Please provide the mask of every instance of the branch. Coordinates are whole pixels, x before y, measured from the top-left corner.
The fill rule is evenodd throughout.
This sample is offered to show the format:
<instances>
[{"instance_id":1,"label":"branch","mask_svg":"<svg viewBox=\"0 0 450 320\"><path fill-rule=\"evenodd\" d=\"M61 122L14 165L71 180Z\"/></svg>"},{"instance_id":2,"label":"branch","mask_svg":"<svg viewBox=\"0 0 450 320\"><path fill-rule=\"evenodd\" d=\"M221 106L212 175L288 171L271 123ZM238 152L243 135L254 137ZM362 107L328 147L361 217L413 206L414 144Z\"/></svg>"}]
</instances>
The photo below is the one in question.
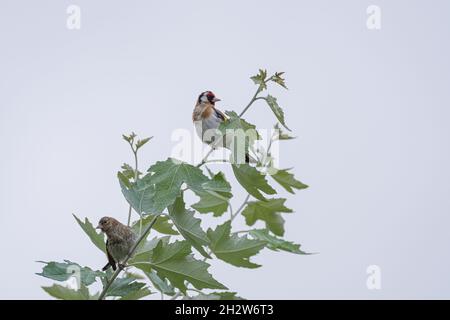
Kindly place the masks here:
<instances>
[{"instance_id":1,"label":"branch","mask_svg":"<svg viewBox=\"0 0 450 320\"><path fill-rule=\"evenodd\" d=\"M137 247L140 243L147 235L150 231L153 226L156 222L158 217L158 215L153 218L153 219L135 243L123 262L124 266L132 256L134 253ZM122 270L122 268L118 267L116 271L114 273L111 278L103 289L98 299L99 300L103 300L105 297L108 290L114 281L118 276Z\"/></svg>"},{"instance_id":2,"label":"branch","mask_svg":"<svg viewBox=\"0 0 450 320\"><path fill-rule=\"evenodd\" d=\"M205 164L210 163L229 163L230 161L226 159L212 159L210 160L205 160Z\"/></svg>"},{"instance_id":3,"label":"branch","mask_svg":"<svg viewBox=\"0 0 450 320\"><path fill-rule=\"evenodd\" d=\"M257 94L259 94L259 88L257 92L249 103L239 115L239 118L241 118L244 114L250 107L254 102L258 100L264 99L266 98L261 97L257 97Z\"/></svg>"},{"instance_id":4,"label":"branch","mask_svg":"<svg viewBox=\"0 0 450 320\"><path fill-rule=\"evenodd\" d=\"M247 194L247 195L244 201L239 208L234 214L232 214L230 221L231 223L235 218L242 210L248 202L248 201L250 198L250 194Z\"/></svg>"},{"instance_id":5,"label":"branch","mask_svg":"<svg viewBox=\"0 0 450 320\"><path fill-rule=\"evenodd\" d=\"M175 300L180 296L183 294L180 292L176 293L170 300Z\"/></svg>"},{"instance_id":6,"label":"branch","mask_svg":"<svg viewBox=\"0 0 450 320\"><path fill-rule=\"evenodd\" d=\"M202 160L196 167L200 167L208 162L207 161L208 158L214 150L215 149L211 147L211 148Z\"/></svg>"},{"instance_id":7,"label":"branch","mask_svg":"<svg viewBox=\"0 0 450 320\"><path fill-rule=\"evenodd\" d=\"M253 230L251 229L247 230L242 230L233 232L230 234L235 234L248 233Z\"/></svg>"},{"instance_id":8,"label":"branch","mask_svg":"<svg viewBox=\"0 0 450 320\"><path fill-rule=\"evenodd\" d=\"M263 92L263 84L259 84L258 88L251 100L241 113L240 112L239 117L242 117L245 113L256 100L264 99L266 99L262 97L258 97L258 95L262 90ZM264 84L266 84L273 79L273 75L266 80L264 80Z\"/></svg>"},{"instance_id":9,"label":"branch","mask_svg":"<svg viewBox=\"0 0 450 320\"><path fill-rule=\"evenodd\" d=\"M136 150L133 146L134 139L128 142L132 151L134 155L135 163L134 174L135 172L134 178L134 182L137 182L138 176L138 160L137 153L138 149L136 147ZM132 208L131 203L129 206L128 219L127 226L129 227L131 222L131 218Z\"/></svg>"}]
</instances>

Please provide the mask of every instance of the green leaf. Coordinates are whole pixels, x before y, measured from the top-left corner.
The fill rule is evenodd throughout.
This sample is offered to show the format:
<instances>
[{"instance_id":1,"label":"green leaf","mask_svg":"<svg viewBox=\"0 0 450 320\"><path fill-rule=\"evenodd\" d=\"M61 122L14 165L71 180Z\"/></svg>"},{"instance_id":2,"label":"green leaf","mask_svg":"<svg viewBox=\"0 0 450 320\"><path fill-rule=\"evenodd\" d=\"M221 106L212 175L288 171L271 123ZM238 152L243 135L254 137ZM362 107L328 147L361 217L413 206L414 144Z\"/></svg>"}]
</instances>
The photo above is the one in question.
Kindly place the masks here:
<instances>
[{"instance_id":1,"label":"green leaf","mask_svg":"<svg viewBox=\"0 0 450 320\"><path fill-rule=\"evenodd\" d=\"M239 116L236 112L232 111L225 111L226 115L228 116L228 120L224 122L223 121L219 127L219 130L224 134L226 133L226 129L236 130L240 129L244 131L245 132L249 130L254 132L254 140L259 139L260 139L260 137L257 132L256 127L256 126L248 122L244 119L240 117Z\"/></svg>"},{"instance_id":2,"label":"green leaf","mask_svg":"<svg viewBox=\"0 0 450 320\"><path fill-rule=\"evenodd\" d=\"M285 83L285 79L281 76L285 73L283 72L276 72L271 78L272 81L278 84L283 87L283 88L288 89Z\"/></svg>"},{"instance_id":3,"label":"green leaf","mask_svg":"<svg viewBox=\"0 0 450 320\"><path fill-rule=\"evenodd\" d=\"M178 235L179 233L175 230L173 229L173 225L170 220L167 216L160 215L154 224L152 228L160 233L164 234L173 235ZM140 235L140 230L144 231L148 224L152 221L155 216L156 215L150 214L142 218L142 227L140 220L135 221L132 225L132 228L136 235Z\"/></svg>"},{"instance_id":4,"label":"green leaf","mask_svg":"<svg viewBox=\"0 0 450 320\"><path fill-rule=\"evenodd\" d=\"M111 285L106 294L106 296L125 297L130 295L135 294L145 287L145 283L138 282L134 279L130 277L123 277L121 278L117 278ZM102 284L106 285L106 280L104 279ZM137 294L140 295L141 293Z\"/></svg>"},{"instance_id":5,"label":"green leaf","mask_svg":"<svg viewBox=\"0 0 450 320\"><path fill-rule=\"evenodd\" d=\"M125 142L130 142L131 141L131 137L124 134L122 136L123 140L127 141Z\"/></svg>"},{"instance_id":6,"label":"green leaf","mask_svg":"<svg viewBox=\"0 0 450 320\"><path fill-rule=\"evenodd\" d=\"M196 288L200 290L205 288L216 289L227 289L225 286L215 280L208 271L209 264L195 259L191 253L191 247L187 241L178 241L171 243L160 241L153 251L140 254L135 256L133 265L145 272L151 272L151 270L155 270L160 278L169 280L171 284L186 294L186 289L185 281L189 282Z\"/></svg>"},{"instance_id":7,"label":"green leaf","mask_svg":"<svg viewBox=\"0 0 450 320\"><path fill-rule=\"evenodd\" d=\"M261 91L267 88L265 81L267 77L267 71L262 69L259 69L259 73L256 75L251 77L250 79L254 81L253 82L259 86L260 90Z\"/></svg>"},{"instance_id":8,"label":"green leaf","mask_svg":"<svg viewBox=\"0 0 450 320\"><path fill-rule=\"evenodd\" d=\"M77 222L90 239L95 246L105 253L106 253L106 247L105 243L104 236L102 233L97 233L91 222L90 222L86 217L84 222L82 222L74 213L73 215Z\"/></svg>"},{"instance_id":9,"label":"green leaf","mask_svg":"<svg viewBox=\"0 0 450 320\"><path fill-rule=\"evenodd\" d=\"M260 140L260 136L257 131L255 125L249 123L243 119L239 117L237 113L233 111L226 111L226 115L228 116L228 120L221 123L219 127L220 132L224 135L226 140L225 144L227 148L231 150L232 154L232 158L234 163L245 163L245 154L248 154L250 149L252 148L256 140Z\"/></svg>"},{"instance_id":10,"label":"green leaf","mask_svg":"<svg viewBox=\"0 0 450 320\"><path fill-rule=\"evenodd\" d=\"M167 279L161 279L154 270L149 271L151 272L145 272L145 274L149 279L157 290L164 294L171 296L175 295L175 291L173 287L173 286L168 283Z\"/></svg>"},{"instance_id":11,"label":"green leaf","mask_svg":"<svg viewBox=\"0 0 450 320\"><path fill-rule=\"evenodd\" d=\"M294 175L287 171L291 169L278 169L275 174L272 174L271 177L277 182L286 190L291 193L294 194L294 192L293 188L300 190L303 189L308 188L308 185L304 184L295 178Z\"/></svg>"},{"instance_id":12,"label":"green leaf","mask_svg":"<svg viewBox=\"0 0 450 320\"><path fill-rule=\"evenodd\" d=\"M170 158L165 161L160 161L150 167L148 174L141 179L134 183L127 186L125 182L119 179L123 194L127 200L136 212L150 214L160 213L167 207L173 204L175 200L180 194L180 190L183 183L197 195L201 198L199 203L196 204L202 212L213 212L217 214L229 205L225 201L231 197L229 184L221 174L217 175L211 179L204 175L202 170L189 164Z\"/></svg>"},{"instance_id":13,"label":"green leaf","mask_svg":"<svg viewBox=\"0 0 450 320\"><path fill-rule=\"evenodd\" d=\"M207 246L209 244L209 240L206 233L202 230L200 224L201 220L194 217L194 212L185 208L185 204L182 196L176 198L175 203L169 207L169 213L170 217L178 230L184 238L206 258L211 258L207 252L203 248L203 246Z\"/></svg>"},{"instance_id":14,"label":"green leaf","mask_svg":"<svg viewBox=\"0 0 450 320\"><path fill-rule=\"evenodd\" d=\"M146 279L145 276L144 276L140 274L135 272L131 272L130 270L127 270L125 276L131 278L135 279L136 280L142 280Z\"/></svg>"},{"instance_id":15,"label":"green leaf","mask_svg":"<svg viewBox=\"0 0 450 320\"><path fill-rule=\"evenodd\" d=\"M274 128L277 132L278 130L278 135L274 136L275 140L287 140L296 139L296 137L290 135L281 130L281 129L278 123L274 126Z\"/></svg>"},{"instance_id":16,"label":"green leaf","mask_svg":"<svg viewBox=\"0 0 450 320\"><path fill-rule=\"evenodd\" d=\"M96 281L96 277L100 277L104 275L101 271L94 271L88 267L82 267L78 264L65 259L63 263L51 261L51 262L37 261L45 264L41 273L35 273L38 275L51 279L58 281L64 281L68 280L71 276L80 276L79 281L84 285L88 286Z\"/></svg>"},{"instance_id":17,"label":"green leaf","mask_svg":"<svg viewBox=\"0 0 450 320\"><path fill-rule=\"evenodd\" d=\"M51 296L58 299L65 300L87 300L95 298L90 296L88 288L86 286L82 285L79 290L70 289L70 288L62 286L57 284L54 284L50 287L43 287L41 288L45 291Z\"/></svg>"},{"instance_id":18,"label":"green leaf","mask_svg":"<svg viewBox=\"0 0 450 320\"><path fill-rule=\"evenodd\" d=\"M291 131L287 126L285 122L284 115L284 113L281 107L278 105L277 100L276 98L270 95L268 95L265 99L265 100L278 120L287 130Z\"/></svg>"},{"instance_id":19,"label":"green leaf","mask_svg":"<svg viewBox=\"0 0 450 320\"><path fill-rule=\"evenodd\" d=\"M129 294L119 299L121 300L138 300L142 298L152 294L152 292L146 287L140 289L139 290L130 292Z\"/></svg>"},{"instance_id":20,"label":"green leaf","mask_svg":"<svg viewBox=\"0 0 450 320\"><path fill-rule=\"evenodd\" d=\"M192 204L192 208L196 209L198 212L203 213L213 212L214 216L221 216L227 209L229 204L229 200L232 196L231 191L231 187L227 180L222 172L218 172L211 180L204 183L202 185L203 190L197 193L200 197L200 201L193 205Z\"/></svg>"},{"instance_id":21,"label":"green leaf","mask_svg":"<svg viewBox=\"0 0 450 320\"><path fill-rule=\"evenodd\" d=\"M129 180L134 179L135 174L135 170L128 164L124 163L121 167L121 172L125 178L129 181ZM139 173L140 175L140 172Z\"/></svg>"},{"instance_id":22,"label":"green leaf","mask_svg":"<svg viewBox=\"0 0 450 320\"><path fill-rule=\"evenodd\" d=\"M159 161L148 169L151 174L143 178L145 184L154 184L154 192L152 195L153 206L155 211L152 213L159 213L172 204L180 193L180 189L183 183L186 183L191 190L195 192L202 191L202 184L208 180L208 179L198 167L170 158L165 161Z\"/></svg>"},{"instance_id":23,"label":"green leaf","mask_svg":"<svg viewBox=\"0 0 450 320\"><path fill-rule=\"evenodd\" d=\"M247 191L251 195L260 200L265 201L266 199L261 193L260 191L270 195L272 194L276 194L276 192L267 182L263 174L253 167L247 164L241 164L240 166L232 165L233 172L237 180Z\"/></svg>"},{"instance_id":24,"label":"green leaf","mask_svg":"<svg viewBox=\"0 0 450 320\"><path fill-rule=\"evenodd\" d=\"M154 137L147 137L149 138L145 138L141 140L138 140L136 144L136 149L139 149L140 148L153 138Z\"/></svg>"},{"instance_id":25,"label":"green leaf","mask_svg":"<svg viewBox=\"0 0 450 320\"><path fill-rule=\"evenodd\" d=\"M168 244L170 237L170 236L159 237L155 237L150 240L141 241L141 242L136 249L135 253L136 255L147 252L151 251L155 248L159 241L163 241ZM129 261L131 264L134 260L134 257L131 257Z\"/></svg>"},{"instance_id":26,"label":"green leaf","mask_svg":"<svg viewBox=\"0 0 450 320\"><path fill-rule=\"evenodd\" d=\"M255 239L261 240L266 242L266 247L271 250L278 251L280 250L297 254L309 254L300 250L300 244L296 244L277 237L270 234L268 230L264 229L257 229L249 231L249 234Z\"/></svg>"},{"instance_id":27,"label":"green leaf","mask_svg":"<svg viewBox=\"0 0 450 320\"><path fill-rule=\"evenodd\" d=\"M218 258L235 266L241 267L252 268L260 267L260 265L250 262L249 258L257 254L265 245L265 241L253 240L249 239L246 237L240 237L236 234L230 234L231 230L231 221L224 222L224 224L217 226L215 230L209 229L208 232L208 236L211 241L210 247L212 251L216 256Z\"/></svg>"},{"instance_id":28,"label":"green leaf","mask_svg":"<svg viewBox=\"0 0 450 320\"><path fill-rule=\"evenodd\" d=\"M143 182L142 180L138 180L137 182L132 184L130 183L127 185L121 178L119 173L118 175L122 193L127 201L138 214L142 214L147 213L147 214L160 213L154 205L153 198L155 194L155 189L153 184Z\"/></svg>"},{"instance_id":29,"label":"green leaf","mask_svg":"<svg viewBox=\"0 0 450 320\"><path fill-rule=\"evenodd\" d=\"M229 292L225 291L223 292L213 292L206 294L207 293L202 293L192 297L184 297L183 300L244 300L244 299L238 296L236 292Z\"/></svg>"},{"instance_id":30,"label":"green leaf","mask_svg":"<svg viewBox=\"0 0 450 320\"><path fill-rule=\"evenodd\" d=\"M270 199L267 201L257 201L249 202L244 210L243 209L242 215L245 216L246 223L250 226L254 225L257 220L261 220L265 222L267 228L276 235L280 236L284 236L284 220L279 213L290 213L294 211L284 206L286 199L282 198L277 199Z\"/></svg>"},{"instance_id":31,"label":"green leaf","mask_svg":"<svg viewBox=\"0 0 450 320\"><path fill-rule=\"evenodd\" d=\"M117 176L119 180L121 185L123 185L127 188L131 188L131 184L130 179L121 172L119 172L118 171Z\"/></svg>"}]
</instances>

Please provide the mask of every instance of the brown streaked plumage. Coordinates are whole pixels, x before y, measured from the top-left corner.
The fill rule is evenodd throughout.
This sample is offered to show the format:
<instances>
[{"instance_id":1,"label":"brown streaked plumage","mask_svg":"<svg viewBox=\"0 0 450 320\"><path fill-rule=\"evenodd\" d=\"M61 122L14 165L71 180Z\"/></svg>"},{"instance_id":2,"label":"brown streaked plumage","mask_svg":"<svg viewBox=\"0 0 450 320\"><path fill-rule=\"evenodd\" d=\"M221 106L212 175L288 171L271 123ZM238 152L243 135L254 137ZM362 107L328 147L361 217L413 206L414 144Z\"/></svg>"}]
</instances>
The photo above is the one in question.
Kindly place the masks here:
<instances>
[{"instance_id":1,"label":"brown streaked plumage","mask_svg":"<svg viewBox=\"0 0 450 320\"><path fill-rule=\"evenodd\" d=\"M106 250L107 254L108 262L102 269L104 271L111 267L116 271L116 264L120 267L124 266L121 264L128 254L133 246L136 240L136 236L132 230L132 229L124 225L115 219L111 217L104 217L101 218L97 227L99 229L106 234L107 238L106 245Z\"/></svg>"}]
</instances>

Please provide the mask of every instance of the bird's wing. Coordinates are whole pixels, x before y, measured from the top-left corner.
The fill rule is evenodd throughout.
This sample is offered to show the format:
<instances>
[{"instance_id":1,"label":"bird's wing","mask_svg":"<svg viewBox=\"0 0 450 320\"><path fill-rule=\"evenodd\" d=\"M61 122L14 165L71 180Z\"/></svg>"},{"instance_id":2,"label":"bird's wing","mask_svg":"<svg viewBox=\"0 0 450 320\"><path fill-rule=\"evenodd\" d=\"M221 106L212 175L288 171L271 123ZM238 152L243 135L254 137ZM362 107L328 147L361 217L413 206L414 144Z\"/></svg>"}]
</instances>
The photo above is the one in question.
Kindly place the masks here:
<instances>
[{"instance_id":1,"label":"bird's wing","mask_svg":"<svg viewBox=\"0 0 450 320\"><path fill-rule=\"evenodd\" d=\"M226 121L228 118L223 112L218 109L217 110L214 106L213 109L217 117L221 119L222 121Z\"/></svg>"},{"instance_id":2,"label":"bird's wing","mask_svg":"<svg viewBox=\"0 0 450 320\"><path fill-rule=\"evenodd\" d=\"M110 252L108 246L109 248L109 240L107 240L106 243L106 251L108 260L108 264L114 269L112 270L116 270L116 263Z\"/></svg>"}]
</instances>

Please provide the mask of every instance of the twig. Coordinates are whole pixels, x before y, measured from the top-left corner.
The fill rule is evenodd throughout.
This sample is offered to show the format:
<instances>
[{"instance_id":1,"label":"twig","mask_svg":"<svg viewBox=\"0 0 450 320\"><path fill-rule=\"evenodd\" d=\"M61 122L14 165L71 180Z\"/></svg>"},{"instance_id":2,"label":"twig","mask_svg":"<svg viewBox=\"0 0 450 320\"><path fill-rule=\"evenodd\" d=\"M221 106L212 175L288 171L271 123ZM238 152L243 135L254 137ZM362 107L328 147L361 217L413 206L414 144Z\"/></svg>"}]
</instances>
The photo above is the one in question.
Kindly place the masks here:
<instances>
[{"instance_id":1,"label":"twig","mask_svg":"<svg viewBox=\"0 0 450 320\"><path fill-rule=\"evenodd\" d=\"M140 242L146 237L157 220L158 216L158 215L153 218L153 219L142 234L140 236L133 246L128 254L122 264L126 265L126 264L130 258L131 258ZM108 290L114 281L120 273L123 270L119 266L112 276L103 289L98 299L99 300L103 300L105 297Z\"/></svg>"},{"instance_id":2,"label":"twig","mask_svg":"<svg viewBox=\"0 0 450 320\"><path fill-rule=\"evenodd\" d=\"M182 295L184 295L183 293L179 292L175 294L171 299L171 300L175 300ZM206 250L209 256L210 255L212 254L211 250L206 249ZM202 260L204 263L207 259L205 256ZM187 288L187 290L191 290L196 291L196 289L193 289ZM200 290L199 292L201 292Z\"/></svg>"},{"instance_id":3,"label":"twig","mask_svg":"<svg viewBox=\"0 0 450 320\"><path fill-rule=\"evenodd\" d=\"M241 231L237 231L230 233L233 234L247 233L251 231L253 230L251 230L239 230Z\"/></svg>"},{"instance_id":4,"label":"twig","mask_svg":"<svg viewBox=\"0 0 450 320\"><path fill-rule=\"evenodd\" d=\"M252 98L248 104L239 115L239 117L242 117L245 113L256 100L265 99L264 97L258 97L258 95L262 90L263 92L262 86L263 88L263 84L260 84L257 90ZM264 81L264 84L266 84L270 81L271 81L273 77L269 77L268 79Z\"/></svg>"},{"instance_id":5,"label":"twig","mask_svg":"<svg viewBox=\"0 0 450 320\"><path fill-rule=\"evenodd\" d=\"M232 216L230 220L232 222L235 218L242 210L248 202L248 201L250 198L250 194L247 194L247 195L244 201L239 208Z\"/></svg>"},{"instance_id":6,"label":"twig","mask_svg":"<svg viewBox=\"0 0 450 320\"><path fill-rule=\"evenodd\" d=\"M128 142L133 153L135 162L134 175L134 182L136 183L138 179L138 158L137 156L138 148L134 148L133 145L134 141L134 137L131 141L128 141ZM128 218L127 226L130 226L131 220L132 207L130 203L129 207Z\"/></svg>"},{"instance_id":7,"label":"twig","mask_svg":"<svg viewBox=\"0 0 450 320\"><path fill-rule=\"evenodd\" d=\"M239 115L239 117L242 117L244 114L254 102L258 100L262 100L266 98L262 97L257 97L257 94L260 92L258 91L249 103Z\"/></svg>"},{"instance_id":8,"label":"twig","mask_svg":"<svg viewBox=\"0 0 450 320\"><path fill-rule=\"evenodd\" d=\"M192 291L202 294L204 294L202 291L194 288L187 288L187 291Z\"/></svg>"},{"instance_id":9,"label":"twig","mask_svg":"<svg viewBox=\"0 0 450 320\"><path fill-rule=\"evenodd\" d=\"M207 161L208 158L215 149L211 147L211 148L202 160L196 167L200 167L208 162Z\"/></svg>"},{"instance_id":10,"label":"twig","mask_svg":"<svg viewBox=\"0 0 450 320\"><path fill-rule=\"evenodd\" d=\"M210 159L212 160L207 160L203 161L206 163L204 164L209 163L229 163L230 161L226 159Z\"/></svg>"},{"instance_id":11,"label":"twig","mask_svg":"<svg viewBox=\"0 0 450 320\"><path fill-rule=\"evenodd\" d=\"M175 300L180 296L183 294L180 292L176 293L170 300Z\"/></svg>"}]
</instances>

